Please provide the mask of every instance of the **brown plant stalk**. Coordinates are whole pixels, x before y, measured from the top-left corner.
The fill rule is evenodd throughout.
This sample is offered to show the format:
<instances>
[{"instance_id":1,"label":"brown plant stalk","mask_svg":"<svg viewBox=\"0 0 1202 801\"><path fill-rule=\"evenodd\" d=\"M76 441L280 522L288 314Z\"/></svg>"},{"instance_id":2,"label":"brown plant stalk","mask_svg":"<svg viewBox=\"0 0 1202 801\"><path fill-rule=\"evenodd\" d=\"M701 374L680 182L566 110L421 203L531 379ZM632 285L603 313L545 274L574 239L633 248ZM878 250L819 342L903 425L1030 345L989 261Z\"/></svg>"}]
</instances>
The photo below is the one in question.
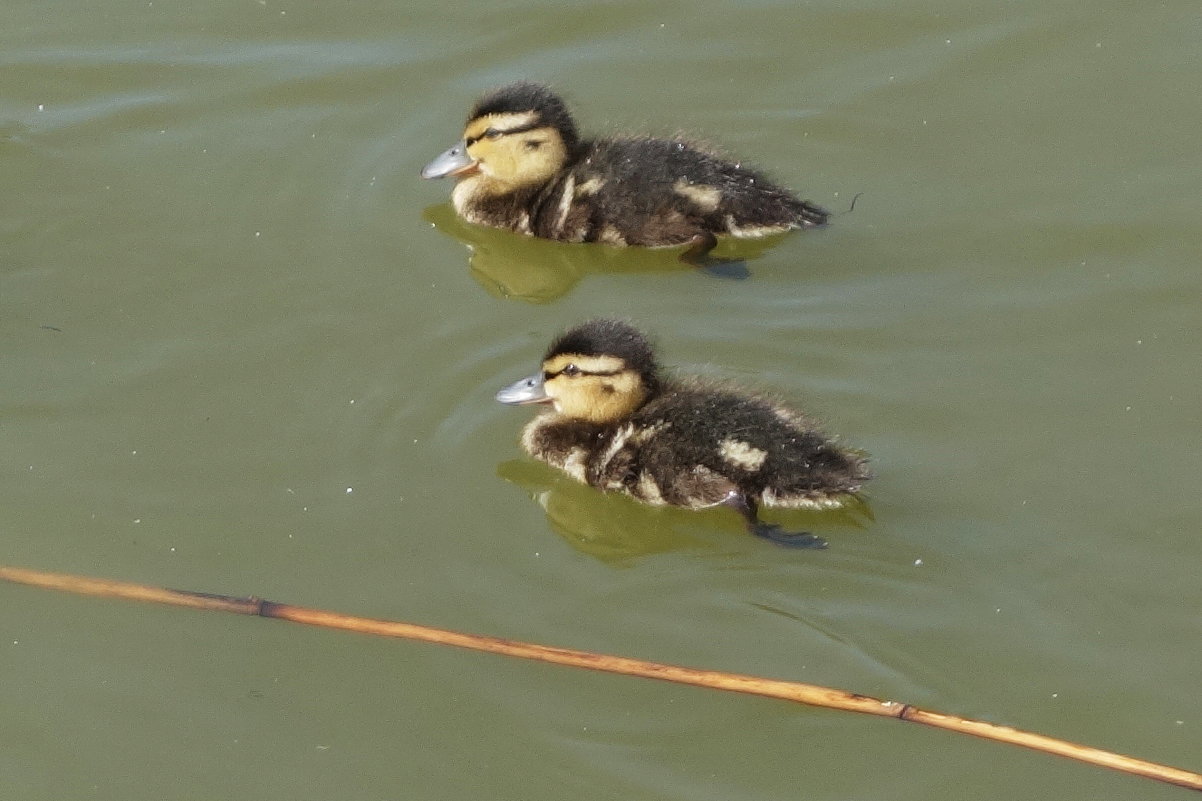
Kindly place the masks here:
<instances>
[{"instance_id":1,"label":"brown plant stalk","mask_svg":"<svg viewBox=\"0 0 1202 801\"><path fill-rule=\"evenodd\" d=\"M264 600L169 589L133 583L0 566L0 580L74 593L252 615L374 635L410 639L540 661L787 700L808 705L900 719L1033 749L1196 790L1202 790L1202 775L1172 767L1005 726L925 710L894 701L882 700L828 687L717 671L712 671L466 633L401 622L358 617Z\"/></svg>"}]
</instances>

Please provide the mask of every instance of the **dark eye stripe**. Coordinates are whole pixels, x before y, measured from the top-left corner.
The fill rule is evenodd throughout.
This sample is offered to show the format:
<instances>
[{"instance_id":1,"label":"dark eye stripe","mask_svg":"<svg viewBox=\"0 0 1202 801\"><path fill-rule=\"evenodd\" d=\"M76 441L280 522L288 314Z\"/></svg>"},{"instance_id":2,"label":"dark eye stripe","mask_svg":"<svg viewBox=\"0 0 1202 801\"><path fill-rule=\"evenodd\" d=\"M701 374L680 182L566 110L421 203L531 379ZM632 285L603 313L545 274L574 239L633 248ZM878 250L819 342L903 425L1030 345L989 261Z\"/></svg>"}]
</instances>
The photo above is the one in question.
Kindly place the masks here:
<instances>
[{"instance_id":1,"label":"dark eye stripe","mask_svg":"<svg viewBox=\"0 0 1202 801\"><path fill-rule=\"evenodd\" d=\"M589 371L578 368L574 375L583 375L603 377L611 377L621 374L624 370L600 371ZM544 380L550 380L561 375L565 375L566 367L558 371L543 371ZM568 373L569 377L573 374Z\"/></svg>"},{"instance_id":2,"label":"dark eye stripe","mask_svg":"<svg viewBox=\"0 0 1202 801\"><path fill-rule=\"evenodd\" d=\"M489 128L479 136L466 138L466 143L469 147L490 134L495 134L499 137L533 130L547 126L542 121L536 121L526 125L508 129L499 129Z\"/></svg>"}]
</instances>

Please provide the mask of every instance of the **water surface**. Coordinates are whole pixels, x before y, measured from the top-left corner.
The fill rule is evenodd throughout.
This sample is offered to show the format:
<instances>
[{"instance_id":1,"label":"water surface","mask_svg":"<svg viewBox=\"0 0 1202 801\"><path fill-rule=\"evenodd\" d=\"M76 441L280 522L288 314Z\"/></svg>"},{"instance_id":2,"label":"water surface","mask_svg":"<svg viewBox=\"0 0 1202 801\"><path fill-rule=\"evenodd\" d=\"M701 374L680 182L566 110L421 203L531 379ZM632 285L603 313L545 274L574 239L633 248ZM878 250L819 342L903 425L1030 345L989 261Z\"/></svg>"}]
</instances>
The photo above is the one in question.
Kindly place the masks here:
<instances>
[{"instance_id":1,"label":"water surface","mask_svg":"<svg viewBox=\"0 0 1202 801\"><path fill-rule=\"evenodd\" d=\"M1201 770L1199 439L1202 199L1197 8L1193 4L899 3L571 4L524 2L481 6L202 2L8 5L0 39L0 156L7 192L0 219L0 562L278 600L651 659L808 681L994 721ZM1183 792L1032 753L875 719L280 624L1 587L0 770L11 798L184 799L826 799L1171 798ZM862 511L776 517L827 536L829 551L792 553L744 536L734 515L650 509L577 486L521 456L515 439L528 411L495 405L494 389L529 372L555 331L599 313L631 317L655 331L673 367L750 382L788 396L873 457L877 475ZM475 94L514 78L550 80L570 97L585 131L694 131L839 213L830 228L746 249L751 277L726 281L677 266L669 255L531 241L457 223L447 204L448 184L419 182L418 168L454 141Z\"/></svg>"}]
</instances>

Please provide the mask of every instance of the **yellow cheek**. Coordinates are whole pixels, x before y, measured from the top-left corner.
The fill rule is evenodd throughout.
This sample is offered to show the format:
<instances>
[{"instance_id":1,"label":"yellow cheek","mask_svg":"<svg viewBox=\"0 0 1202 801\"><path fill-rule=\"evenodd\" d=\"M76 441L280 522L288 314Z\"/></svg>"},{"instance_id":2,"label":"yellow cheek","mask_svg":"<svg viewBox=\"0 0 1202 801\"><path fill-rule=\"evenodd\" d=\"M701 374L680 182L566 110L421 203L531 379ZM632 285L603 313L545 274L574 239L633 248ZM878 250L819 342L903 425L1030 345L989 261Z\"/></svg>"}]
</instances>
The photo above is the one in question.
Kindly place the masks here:
<instances>
[{"instance_id":1,"label":"yellow cheek","mask_svg":"<svg viewBox=\"0 0 1202 801\"><path fill-rule=\"evenodd\" d=\"M552 400L556 412L565 416L576 419L585 419L589 418L590 394L587 388L573 382L571 378L564 376L558 376L544 383L544 391Z\"/></svg>"},{"instance_id":2,"label":"yellow cheek","mask_svg":"<svg viewBox=\"0 0 1202 801\"><path fill-rule=\"evenodd\" d=\"M562 167L566 158L566 151L557 134L549 129L539 129L529 133L504 136L496 140L480 139L468 147L468 155L477 162L479 171L493 182L495 190L506 190L522 186L541 184L554 176ZM530 151L526 145L532 141L538 141L542 144Z\"/></svg>"},{"instance_id":3,"label":"yellow cheek","mask_svg":"<svg viewBox=\"0 0 1202 801\"><path fill-rule=\"evenodd\" d=\"M486 140L481 140L468 148L468 154L478 162L480 172L498 181L511 182L518 173L517 165L510 149L499 144Z\"/></svg>"},{"instance_id":4,"label":"yellow cheek","mask_svg":"<svg viewBox=\"0 0 1202 801\"><path fill-rule=\"evenodd\" d=\"M546 382L545 391L553 400L556 412L569 418L600 423L609 423L618 421L633 413L647 397L637 376L631 373L625 373L612 378L570 378L561 376Z\"/></svg>"}]
</instances>

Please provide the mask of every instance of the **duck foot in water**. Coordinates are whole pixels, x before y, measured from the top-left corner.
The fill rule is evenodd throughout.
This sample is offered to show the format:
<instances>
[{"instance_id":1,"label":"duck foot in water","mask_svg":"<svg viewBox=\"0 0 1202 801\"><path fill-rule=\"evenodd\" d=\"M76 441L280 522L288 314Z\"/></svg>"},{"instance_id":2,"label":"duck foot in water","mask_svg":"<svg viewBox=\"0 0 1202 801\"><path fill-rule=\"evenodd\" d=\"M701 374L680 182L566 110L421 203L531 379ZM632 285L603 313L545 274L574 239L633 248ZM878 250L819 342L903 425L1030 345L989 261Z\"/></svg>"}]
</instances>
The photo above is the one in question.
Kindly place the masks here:
<instances>
[{"instance_id":1,"label":"duck foot in water","mask_svg":"<svg viewBox=\"0 0 1202 801\"><path fill-rule=\"evenodd\" d=\"M731 491L723 503L739 512L744 519L749 532L784 546L811 549L824 549L828 547L828 542L819 536L806 532L785 532L780 526L763 522L758 519L757 507L754 501L742 493Z\"/></svg>"},{"instance_id":2,"label":"duck foot in water","mask_svg":"<svg viewBox=\"0 0 1202 801\"><path fill-rule=\"evenodd\" d=\"M717 244L717 239L712 233L704 232L696 235L691 239L686 250L679 257L681 262L696 267L701 271L713 277L725 279L744 280L750 277L750 270L744 260L728 260L715 258L709 255L712 250Z\"/></svg>"}]
</instances>

